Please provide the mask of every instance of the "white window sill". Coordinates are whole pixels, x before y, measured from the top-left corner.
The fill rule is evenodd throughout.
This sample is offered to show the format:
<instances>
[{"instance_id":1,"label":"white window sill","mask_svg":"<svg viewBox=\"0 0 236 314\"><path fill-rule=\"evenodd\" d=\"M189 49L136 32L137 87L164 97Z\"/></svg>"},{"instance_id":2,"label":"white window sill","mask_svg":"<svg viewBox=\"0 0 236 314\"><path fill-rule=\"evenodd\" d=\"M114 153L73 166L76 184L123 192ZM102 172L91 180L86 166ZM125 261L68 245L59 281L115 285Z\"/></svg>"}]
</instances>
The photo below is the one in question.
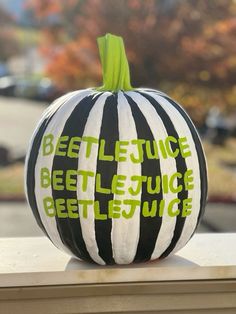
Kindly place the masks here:
<instances>
[{"instance_id":1,"label":"white window sill","mask_svg":"<svg viewBox=\"0 0 236 314\"><path fill-rule=\"evenodd\" d=\"M183 249L176 254L163 260L148 263L125 266L114 266L104 267L97 265L91 265L71 258L54 247L48 239L44 237L26 238L0 238L0 287L34 286L80 284L118 283L123 282L141 282L199 280L229 279L236 278L236 233L222 234L196 234Z\"/></svg>"}]
</instances>

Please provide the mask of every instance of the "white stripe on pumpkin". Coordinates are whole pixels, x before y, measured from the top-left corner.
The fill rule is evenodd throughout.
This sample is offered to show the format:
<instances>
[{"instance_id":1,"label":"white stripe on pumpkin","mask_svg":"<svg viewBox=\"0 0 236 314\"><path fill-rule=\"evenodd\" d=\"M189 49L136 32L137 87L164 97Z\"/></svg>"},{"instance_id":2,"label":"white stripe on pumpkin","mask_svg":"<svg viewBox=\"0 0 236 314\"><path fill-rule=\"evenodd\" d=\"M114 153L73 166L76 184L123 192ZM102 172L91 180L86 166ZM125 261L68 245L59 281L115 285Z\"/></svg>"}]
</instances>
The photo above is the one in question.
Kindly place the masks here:
<instances>
[{"instance_id":1,"label":"white stripe on pumpkin","mask_svg":"<svg viewBox=\"0 0 236 314\"><path fill-rule=\"evenodd\" d=\"M181 137L186 137L191 153L190 157L185 158L187 169L193 169L193 179L194 189L188 191L188 198L192 198L192 211L190 215L186 217L184 226L180 237L172 253L176 252L180 249L187 243L191 236L196 226L200 209L201 188L200 179L199 162L195 144L189 127L181 113L167 100L165 98L153 93L150 93L155 100L159 103L169 116L180 138ZM195 132L195 128L193 131Z\"/></svg>"},{"instance_id":2,"label":"white stripe on pumpkin","mask_svg":"<svg viewBox=\"0 0 236 314\"><path fill-rule=\"evenodd\" d=\"M83 218L82 205L79 205L80 222L83 238L88 252L92 259L97 263L101 265L105 265L104 260L99 256L99 252L96 240L95 229L95 221L94 212L90 207L87 213L87 218ZM100 134L103 112L105 102L107 98L112 93L108 92L104 92L98 99L95 103L90 112L87 120L83 134L83 137L89 136L98 139ZM96 174L97 164L98 148L98 144L92 144L91 154L89 158L85 158L86 152L86 143L82 142L80 146L80 152L78 162L78 170L83 170L90 171ZM95 175L93 178L89 178L89 182L87 191L83 192L80 185L80 180L78 180L77 185L77 195L78 199L95 200Z\"/></svg>"},{"instance_id":3,"label":"white stripe on pumpkin","mask_svg":"<svg viewBox=\"0 0 236 314\"><path fill-rule=\"evenodd\" d=\"M140 206L137 207L133 217L128 219L121 216L124 209L128 214L130 206L121 204L120 218L112 218L112 229L111 234L113 254L114 261L118 264L128 264L132 262L135 256L139 239L140 215ZM130 106L127 100L122 92L118 92L118 115L119 137L119 141L130 141L137 138L137 133L135 124ZM141 175L141 163L133 163L127 160L123 162L121 161L117 163L117 175L123 175L127 176L125 183L123 195L114 195L114 200L119 200L122 202L127 199L135 199L141 201L141 192L135 196L130 195L128 191L129 185L135 189L137 183L131 182L131 175ZM126 157L133 153L136 157L137 153L135 145L128 145Z\"/></svg>"},{"instance_id":4,"label":"white stripe on pumpkin","mask_svg":"<svg viewBox=\"0 0 236 314\"><path fill-rule=\"evenodd\" d=\"M27 200L28 202L27 181L28 163L32 147L34 140L40 128L44 121L54 114L57 109L68 99L76 92L72 92L70 93L69 93L60 97L53 102L43 113L33 133L29 142L28 148L25 160L24 177L25 179L24 184L24 188Z\"/></svg>"},{"instance_id":5,"label":"white stripe on pumpkin","mask_svg":"<svg viewBox=\"0 0 236 314\"><path fill-rule=\"evenodd\" d=\"M74 254L64 245L62 241L59 233L57 227L56 219L53 217L48 217L45 212L43 204L43 199L48 196L52 198L52 190L51 185L47 188L41 188L40 183L40 172L42 167L46 167L51 171L53 163L54 154L46 156L42 156L42 142L41 144L35 167L35 195L40 217L43 224L50 238L54 245L68 253L74 256ZM83 98L92 94L92 90L85 90L77 92L65 102L63 106L56 112L46 129L45 134L53 133L54 139L59 138L63 130L65 124L72 112L78 104Z\"/></svg>"},{"instance_id":6,"label":"white stripe on pumpkin","mask_svg":"<svg viewBox=\"0 0 236 314\"><path fill-rule=\"evenodd\" d=\"M145 118L153 135L155 141L165 140L168 135L167 131L160 116L158 114L153 106L146 98L139 94L134 92L127 92L127 95L131 96L138 106ZM162 219L162 223L151 258L151 259L155 259L159 257L172 240L176 219L175 217L170 217L166 211L164 211ZM176 166L176 162L174 158L170 158L164 159L160 153L159 155L161 174L175 173L177 170ZM166 205L173 199L177 197L177 194L170 191L163 195Z\"/></svg>"}]
</instances>

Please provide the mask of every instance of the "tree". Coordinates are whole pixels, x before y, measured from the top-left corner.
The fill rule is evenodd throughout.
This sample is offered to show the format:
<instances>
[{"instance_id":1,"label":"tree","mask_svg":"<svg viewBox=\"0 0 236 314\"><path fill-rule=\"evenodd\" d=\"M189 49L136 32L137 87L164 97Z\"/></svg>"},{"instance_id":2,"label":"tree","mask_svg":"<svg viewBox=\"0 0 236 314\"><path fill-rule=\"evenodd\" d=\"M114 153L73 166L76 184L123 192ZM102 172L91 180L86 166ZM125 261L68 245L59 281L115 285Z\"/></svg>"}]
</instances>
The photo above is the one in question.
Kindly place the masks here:
<instances>
[{"instance_id":1,"label":"tree","mask_svg":"<svg viewBox=\"0 0 236 314\"><path fill-rule=\"evenodd\" d=\"M232 0L218 0L214 1L194 0L118 0L82 0L56 1L44 0L32 2L32 7L43 24L48 48L44 51L49 61L47 69L48 74L67 89L86 86L90 83L98 84L99 72L99 64L96 43L96 38L104 33L109 32L123 36L130 62L133 86L148 86L156 88L160 86L173 94L189 108L194 114L202 116L210 105L217 100L218 104L228 108L234 103L232 95L233 91L231 87L234 82L236 71L236 35L236 23L235 18L236 2ZM207 105L203 106L196 96L195 88L202 99ZM217 97L214 96L214 92L209 94L205 93L209 87L216 92ZM219 86L222 90L219 94Z\"/></svg>"}]
</instances>

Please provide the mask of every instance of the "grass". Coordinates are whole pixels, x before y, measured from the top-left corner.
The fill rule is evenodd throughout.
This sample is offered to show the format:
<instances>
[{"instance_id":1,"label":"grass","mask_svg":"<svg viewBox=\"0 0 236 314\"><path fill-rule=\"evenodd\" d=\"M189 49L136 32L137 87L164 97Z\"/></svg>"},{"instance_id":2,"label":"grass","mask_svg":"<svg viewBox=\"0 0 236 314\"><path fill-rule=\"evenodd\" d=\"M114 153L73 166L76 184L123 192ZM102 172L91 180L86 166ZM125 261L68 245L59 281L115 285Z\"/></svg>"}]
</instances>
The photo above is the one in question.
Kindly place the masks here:
<instances>
[{"instance_id":1,"label":"grass","mask_svg":"<svg viewBox=\"0 0 236 314\"><path fill-rule=\"evenodd\" d=\"M33 28L30 28L16 27L15 30L16 37L21 47L38 45L41 39L41 32Z\"/></svg>"},{"instance_id":2,"label":"grass","mask_svg":"<svg viewBox=\"0 0 236 314\"><path fill-rule=\"evenodd\" d=\"M209 198L217 197L218 199L222 198L223 200L228 199L236 199L236 139L229 139L224 147L210 144L211 143L204 142L204 146L207 158L208 167L209 187ZM23 188L24 167L22 163L18 163L4 168L0 168L0 198L24 198L24 186Z\"/></svg>"},{"instance_id":3,"label":"grass","mask_svg":"<svg viewBox=\"0 0 236 314\"><path fill-rule=\"evenodd\" d=\"M219 146L212 145L208 143L204 143L205 152L206 152L208 166L209 188L209 196L225 199L236 199L236 146L236 139L229 139L223 147Z\"/></svg>"},{"instance_id":4,"label":"grass","mask_svg":"<svg viewBox=\"0 0 236 314\"><path fill-rule=\"evenodd\" d=\"M5 198L3 199L10 198L23 198L24 196L24 186L23 182L24 172L24 167L22 163L18 163L13 165L2 168L0 168L0 198Z\"/></svg>"}]
</instances>

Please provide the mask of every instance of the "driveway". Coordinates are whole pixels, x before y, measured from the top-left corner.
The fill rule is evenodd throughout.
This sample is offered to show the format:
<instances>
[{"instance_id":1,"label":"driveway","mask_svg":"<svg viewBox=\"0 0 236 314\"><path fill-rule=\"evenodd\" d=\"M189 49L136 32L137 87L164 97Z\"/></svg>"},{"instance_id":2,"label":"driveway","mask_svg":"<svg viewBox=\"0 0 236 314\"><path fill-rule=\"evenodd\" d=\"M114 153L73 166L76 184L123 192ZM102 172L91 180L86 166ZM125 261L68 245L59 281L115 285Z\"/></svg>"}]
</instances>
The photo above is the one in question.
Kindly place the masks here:
<instances>
[{"instance_id":1,"label":"driveway","mask_svg":"<svg viewBox=\"0 0 236 314\"><path fill-rule=\"evenodd\" d=\"M37 123L42 113L45 109L46 105L40 102L32 101L23 99L3 97L0 97L0 146L5 146L10 149L13 156L18 157L24 155L27 149L29 141Z\"/></svg>"}]
</instances>

